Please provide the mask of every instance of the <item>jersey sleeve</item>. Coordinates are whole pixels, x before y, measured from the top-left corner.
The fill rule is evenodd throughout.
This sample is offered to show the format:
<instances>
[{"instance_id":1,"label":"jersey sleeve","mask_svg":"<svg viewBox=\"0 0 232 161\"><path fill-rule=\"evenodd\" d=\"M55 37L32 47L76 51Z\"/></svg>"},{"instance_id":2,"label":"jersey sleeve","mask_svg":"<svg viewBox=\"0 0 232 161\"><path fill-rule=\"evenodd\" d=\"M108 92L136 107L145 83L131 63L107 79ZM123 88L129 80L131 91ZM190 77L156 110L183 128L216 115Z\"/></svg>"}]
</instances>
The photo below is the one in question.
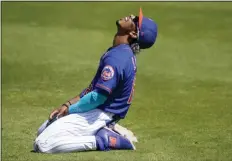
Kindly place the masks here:
<instances>
[{"instance_id":1,"label":"jersey sleeve","mask_svg":"<svg viewBox=\"0 0 232 161\"><path fill-rule=\"evenodd\" d=\"M107 94L111 94L113 90L117 87L120 77L120 72L119 63L112 57L108 57L103 60L101 73L99 77L95 86L95 88L98 92L102 92Z\"/></svg>"}]
</instances>

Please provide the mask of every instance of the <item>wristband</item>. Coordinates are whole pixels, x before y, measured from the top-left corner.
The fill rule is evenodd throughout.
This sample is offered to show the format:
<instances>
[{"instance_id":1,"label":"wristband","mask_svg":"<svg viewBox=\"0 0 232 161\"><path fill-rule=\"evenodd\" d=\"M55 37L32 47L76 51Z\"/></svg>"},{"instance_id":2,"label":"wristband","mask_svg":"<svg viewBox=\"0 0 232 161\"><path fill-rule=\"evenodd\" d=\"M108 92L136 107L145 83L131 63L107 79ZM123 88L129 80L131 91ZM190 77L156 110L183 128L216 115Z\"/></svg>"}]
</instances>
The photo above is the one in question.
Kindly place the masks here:
<instances>
[{"instance_id":1,"label":"wristband","mask_svg":"<svg viewBox=\"0 0 232 161\"><path fill-rule=\"evenodd\" d=\"M61 105L64 106L66 106L68 108L70 107L66 104Z\"/></svg>"}]
</instances>

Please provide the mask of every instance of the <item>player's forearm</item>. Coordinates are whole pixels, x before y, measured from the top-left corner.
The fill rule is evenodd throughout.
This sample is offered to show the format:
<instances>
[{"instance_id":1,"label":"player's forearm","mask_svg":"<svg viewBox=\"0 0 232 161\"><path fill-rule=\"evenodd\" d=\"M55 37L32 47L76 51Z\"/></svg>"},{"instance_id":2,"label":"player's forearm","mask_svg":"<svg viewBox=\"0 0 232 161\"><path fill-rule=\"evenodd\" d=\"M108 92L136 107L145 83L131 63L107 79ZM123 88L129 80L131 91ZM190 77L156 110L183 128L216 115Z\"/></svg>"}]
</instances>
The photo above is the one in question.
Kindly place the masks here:
<instances>
[{"instance_id":1,"label":"player's forearm","mask_svg":"<svg viewBox=\"0 0 232 161\"><path fill-rule=\"evenodd\" d=\"M77 113L86 112L96 108L100 105L104 103L106 101L107 97L107 96L104 95L93 91L89 93L82 97L77 103L73 104L70 106L69 107L69 114L73 113Z\"/></svg>"},{"instance_id":2,"label":"player's forearm","mask_svg":"<svg viewBox=\"0 0 232 161\"><path fill-rule=\"evenodd\" d=\"M79 101L80 99L79 95L75 97L70 100L70 103L73 104Z\"/></svg>"},{"instance_id":3,"label":"player's forearm","mask_svg":"<svg viewBox=\"0 0 232 161\"><path fill-rule=\"evenodd\" d=\"M65 103L63 104L67 104L65 105L69 106L76 103L80 100L80 96L78 95L73 98L69 100Z\"/></svg>"}]
</instances>

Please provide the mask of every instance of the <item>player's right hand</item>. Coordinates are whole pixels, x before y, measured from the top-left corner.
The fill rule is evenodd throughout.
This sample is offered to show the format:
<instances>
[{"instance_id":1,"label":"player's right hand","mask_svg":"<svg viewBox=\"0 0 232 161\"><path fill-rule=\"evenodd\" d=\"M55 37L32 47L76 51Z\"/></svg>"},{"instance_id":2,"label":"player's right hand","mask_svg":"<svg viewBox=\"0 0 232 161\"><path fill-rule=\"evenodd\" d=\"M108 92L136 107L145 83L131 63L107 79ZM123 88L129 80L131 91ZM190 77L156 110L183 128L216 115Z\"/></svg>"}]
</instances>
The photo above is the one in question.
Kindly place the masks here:
<instances>
[{"instance_id":1,"label":"player's right hand","mask_svg":"<svg viewBox=\"0 0 232 161\"><path fill-rule=\"evenodd\" d=\"M52 120L54 116L58 114L60 109L61 108L58 108L54 110L50 113L49 118L49 120Z\"/></svg>"},{"instance_id":2,"label":"player's right hand","mask_svg":"<svg viewBox=\"0 0 232 161\"><path fill-rule=\"evenodd\" d=\"M66 106L62 106L59 111L57 115L57 119L61 117L66 116L68 113L68 107Z\"/></svg>"},{"instance_id":3,"label":"player's right hand","mask_svg":"<svg viewBox=\"0 0 232 161\"><path fill-rule=\"evenodd\" d=\"M50 119L51 121L56 114L57 116L56 115L57 119L64 116L68 114L68 108L66 106L62 106L52 111L49 117L49 121Z\"/></svg>"}]
</instances>

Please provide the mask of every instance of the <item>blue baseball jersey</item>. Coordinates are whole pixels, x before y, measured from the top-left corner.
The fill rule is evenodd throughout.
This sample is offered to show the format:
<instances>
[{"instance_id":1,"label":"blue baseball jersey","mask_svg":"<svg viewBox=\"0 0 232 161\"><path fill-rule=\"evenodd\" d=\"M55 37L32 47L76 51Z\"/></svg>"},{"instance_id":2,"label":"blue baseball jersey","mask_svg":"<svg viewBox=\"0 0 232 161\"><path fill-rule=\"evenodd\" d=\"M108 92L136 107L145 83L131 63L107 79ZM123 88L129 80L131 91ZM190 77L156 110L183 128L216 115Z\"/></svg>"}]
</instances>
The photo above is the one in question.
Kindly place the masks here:
<instances>
[{"instance_id":1,"label":"blue baseball jersey","mask_svg":"<svg viewBox=\"0 0 232 161\"><path fill-rule=\"evenodd\" d=\"M134 92L135 82L137 69L136 62L136 58L131 49L129 45L125 44L121 44L121 45L114 47L108 49L106 53L104 53L100 60L99 66L95 76L88 88L85 89L80 95L81 98L86 94L93 90L107 93L108 97L104 104L100 105L98 108L104 111L113 113L121 118L125 117L129 108L131 104Z\"/></svg>"}]
</instances>

